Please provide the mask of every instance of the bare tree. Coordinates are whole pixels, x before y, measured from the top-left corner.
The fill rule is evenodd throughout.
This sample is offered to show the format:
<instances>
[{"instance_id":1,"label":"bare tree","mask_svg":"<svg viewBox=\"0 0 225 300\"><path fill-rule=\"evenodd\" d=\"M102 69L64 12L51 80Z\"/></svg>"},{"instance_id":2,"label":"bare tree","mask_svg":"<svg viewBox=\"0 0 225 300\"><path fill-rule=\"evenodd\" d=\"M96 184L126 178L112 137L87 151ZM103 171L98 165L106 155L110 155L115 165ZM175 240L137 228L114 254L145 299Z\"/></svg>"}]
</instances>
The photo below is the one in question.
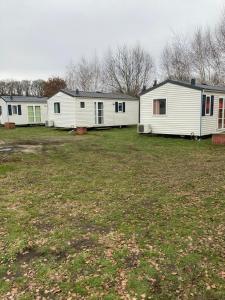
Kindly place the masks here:
<instances>
[{"instance_id":1,"label":"bare tree","mask_svg":"<svg viewBox=\"0 0 225 300\"><path fill-rule=\"evenodd\" d=\"M221 16L221 19L215 31L215 37L217 48L217 52L219 57L220 73L220 83L225 83L225 7Z\"/></svg>"},{"instance_id":2,"label":"bare tree","mask_svg":"<svg viewBox=\"0 0 225 300\"><path fill-rule=\"evenodd\" d=\"M41 79L36 80L32 81L30 88L30 92L32 96L36 96L40 97L44 95L44 93L45 81Z\"/></svg>"},{"instance_id":3,"label":"bare tree","mask_svg":"<svg viewBox=\"0 0 225 300\"><path fill-rule=\"evenodd\" d=\"M101 76L100 78L101 71L101 67L98 59L95 55L94 58L90 60L90 61L83 57L76 65L72 62L67 66L66 75L66 81L68 88L75 90L77 88L82 90L91 91L95 91L101 89Z\"/></svg>"},{"instance_id":4,"label":"bare tree","mask_svg":"<svg viewBox=\"0 0 225 300\"><path fill-rule=\"evenodd\" d=\"M0 83L0 95L7 95L7 91L6 84L5 80L1 80Z\"/></svg>"},{"instance_id":5,"label":"bare tree","mask_svg":"<svg viewBox=\"0 0 225 300\"><path fill-rule=\"evenodd\" d=\"M211 70L209 54L209 50L207 46L207 42L205 34L201 28L198 28L195 32L192 39L191 44L191 55L192 59L193 71L198 79L202 82L210 82L211 80Z\"/></svg>"},{"instance_id":6,"label":"bare tree","mask_svg":"<svg viewBox=\"0 0 225 300\"><path fill-rule=\"evenodd\" d=\"M72 60L66 67L66 73L65 80L68 88L72 90L75 90L77 87L77 71L76 66Z\"/></svg>"},{"instance_id":7,"label":"bare tree","mask_svg":"<svg viewBox=\"0 0 225 300\"><path fill-rule=\"evenodd\" d=\"M143 87L143 86L148 85L153 78L155 72L154 63L152 58L150 54L148 53L138 45L130 48L126 46L120 47L115 51L110 50L105 58L104 63L104 82L107 87L113 90L123 93L135 96L139 94Z\"/></svg>"},{"instance_id":8,"label":"bare tree","mask_svg":"<svg viewBox=\"0 0 225 300\"><path fill-rule=\"evenodd\" d=\"M189 80L191 76L191 66L190 51L189 46L185 38L179 36L175 36L172 40L171 43L168 43L163 50L161 57L161 68L163 73L163 77L180 80Z\"/></svg>"},{"instance_id":9,"label":"bare tree","mask_svg":"<svg viewBox=\"0 0 225 300\"><path fill-rule=\"evenodd\" d=\"M23 95L28 96L30 95L30 91L31 81L27 80L22 80L21 82L23 93Z\"/></svg>"},{"instance_id":10,"label":"bare tree","mask_svg":"<svg viewBox=\"0 0 225 300\"><path fill-rule=\"evenodd\" d=\"M221 55L221 50L218 43L216 36L216 31L213 35L210 29L208 29L205 33L205 37L207 45L206 47L207 57L207 64L210 65L211 71L211 75L210 82L215 84L219 84L224 82L223 75L223 61Z\"/></svg>"}]
</instances>

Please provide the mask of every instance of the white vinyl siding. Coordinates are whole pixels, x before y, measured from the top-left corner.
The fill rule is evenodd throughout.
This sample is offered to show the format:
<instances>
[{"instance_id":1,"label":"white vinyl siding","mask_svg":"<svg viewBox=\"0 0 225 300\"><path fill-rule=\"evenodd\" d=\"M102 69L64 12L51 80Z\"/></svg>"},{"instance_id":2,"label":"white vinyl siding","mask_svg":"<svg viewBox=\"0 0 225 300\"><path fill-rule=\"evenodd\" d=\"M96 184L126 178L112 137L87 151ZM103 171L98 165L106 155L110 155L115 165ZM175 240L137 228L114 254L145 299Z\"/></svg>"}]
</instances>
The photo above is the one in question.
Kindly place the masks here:
<instances>
[{"instance_id":1,"label":"white vinyl siding","mask_svg":"<svg viewBox=\"0 0 225 300\"><path fill-rule=\"evenodd\" d=\"M19 101L12 103L6 102L2 99L0 99L0 104L2 107L2 114L0 117L0 124L3 124L7 122L12 122L16 124L17 125L40 124L45 124L45 123L47 119L47 103L32 102L19 102ZM40 107L40 114L39 119L33 122L29 122L28 117L28 107L31 106L36 107ZM10 106L16 105L17 107L17 114L8 115L8 105L12 105ZM21 107L21 115L18 114L18 108L19 104ZM39 121L40 119L41 117L41 121Z\"/></svg>"},{"instance_id":2,"label":"white vinyl siding","mask_svg":"<svg viewBox=\"0 0 225 300\"><path fill-rule=\"evenodd\" d=\"M2 109L2 114L0 116L0 124L3 125L6 121L7 123L8 117L7 105L6 103L1 97L0 100L0 105Z\"/></svg>"},{"instance_id":3,"label":"white vinyl siding","mask_svg":"<svg viewBox=\"0 0 225 300\"><path fill-rule=\"evenodd\" d=\"M104 122L103 126L114 126L133 125L137 125L138 121L139 111L139 100L123 100L122 102L125 102L125 108L126 108L124 113L119 113L115 112L115 102L121 102L115 99L102 99L84 99L85 103L85 109L80 108L80 102L75 100L76 104L76 127L97 127L100 125L96 124L95 115L95 103L99 102L103 102L103 110Z\"/></svg>"},{"instance_id":4,"label":"white vinyl siding","mask_svg":"<svg viewBox=\"0 0 225 300\"><path fill-rule=\"evenodd\" d=\"M207 96L209 96L213 95L214 97L214 105L213 116L202 116L201 119L201 131L202 135L209 135L217 132L221 130L218 129L218 116L219 102L219 98L224 98L225 96L224 94L220 93L208 92L203 93ZM223 129L222 129L223 131L225 130Z\"/></svg>"},{"instance_id":5,"label":"white vinyl siding","mask_svg":"<svg viewBox=\"0 0 225 300\"><path fill-rule=\"evenodd\" d=\"M196 135L200 135L200 125L201 103L201 91L169 83L167 83L141 96L140 103L140 123L142 124L151 125L153 133L160 134L189 135L192 134ZM166 99L166 115L153 115L153 99Z\"/></svg>"},{"instance_id":6,"label":"white vinyl siding","mask_svg":"<svg viewBox=\"0 0 225 300\"><path fill-rule=\"evenodd\" d=\"M55 127L67 128L82 127L114 126L131 125L137 125L138 121L139 109L139 100L124 100L121 102L125 102L126 110L124 113L115 113L115 102L119 100L115 99L88 98L73 97L61 92L60 92L48 100L48 121L53 123ZM96 124L95 104L95 103L102 102L103 104L103 124ZM59 101L61 110L60 114L54 114L54 103ZM81 106L81 102L85 102L85 107Z\"/></svg>"},{"instance_id":7,"label":"white vinyl siding","mask_svg":"<svg viewBox=\"0 0 225 300\"><path fill-rule=\"evenodd\" d=\"M54 96L49 99L48 100L48 120L49 122L53 122L55 127L68 128L74 128L76 123L75 108L75 99L72 97L64 93L60 92ZM60 113L55 113L54 110L54 103L59 103L60 105Z\"/></svg>"}]
</instances>

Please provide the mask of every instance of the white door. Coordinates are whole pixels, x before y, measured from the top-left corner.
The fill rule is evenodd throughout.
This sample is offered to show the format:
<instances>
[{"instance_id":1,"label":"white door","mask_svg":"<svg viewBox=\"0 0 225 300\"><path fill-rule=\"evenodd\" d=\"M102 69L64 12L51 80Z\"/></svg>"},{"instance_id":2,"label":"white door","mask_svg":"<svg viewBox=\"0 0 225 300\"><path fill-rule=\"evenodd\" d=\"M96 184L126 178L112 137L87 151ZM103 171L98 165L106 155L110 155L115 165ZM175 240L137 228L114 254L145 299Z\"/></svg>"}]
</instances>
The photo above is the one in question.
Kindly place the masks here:
<instances>
[{"instance_id":1,"label":"white door","mask_svg":"<svg viewBox=\"0 0 225 300\"><path fill-rule=\"evenodd\" d=\"M96 102L94 103L95 107L95 124L98 125L104 124L104 107L103 102Z\"/></svg>"},{"instance_id":2,"label":"white door","mask_svg":"<svg viewBox=\"0 0 225 300\"><path fill-rule=\"evenodd\" d=\"M219 98L219 102L218 117L218 129L225 129L225 98Z\"/></svg>"}]
</instances>

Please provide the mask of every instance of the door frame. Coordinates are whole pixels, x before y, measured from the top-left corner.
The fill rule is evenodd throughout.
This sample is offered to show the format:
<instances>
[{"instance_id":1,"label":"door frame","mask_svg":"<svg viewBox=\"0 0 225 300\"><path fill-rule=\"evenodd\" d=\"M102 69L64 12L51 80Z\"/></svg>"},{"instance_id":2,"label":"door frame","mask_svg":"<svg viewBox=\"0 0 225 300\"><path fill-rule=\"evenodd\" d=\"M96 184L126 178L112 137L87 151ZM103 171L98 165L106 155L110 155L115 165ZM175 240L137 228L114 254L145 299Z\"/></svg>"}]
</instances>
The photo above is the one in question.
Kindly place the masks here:
<instances>
[{"instance_id":1,"label":"door frame","mask_svg":"<svg viewBox=\"0 0 225 300\"><path fill-rule=\"evenodd\" d=\"M217 130L224 130L225 128L225 97L219 97L218 107L217 120ZM220 108L220 102L221 98L223 101L222 116L222 117L223 118L219 118ZM219 128L219 120L221 119L222 121L222 126L223 127Z\"/></svg>"},{"instance_id":2,"label":"door frame","mask_svg":"<svg viewBox=\"0 0 225 300\"><path fill-rule=\"evenodd\" d=\"M94 107L95 121L95 125L104 125L104 102L102 101L95 101L94 103ZM100 104L101 104L102 104L102 108L100 110L98 106ZM99 116L102 120L100 124L99 122ZM102 111L102 115L99 114L99 111Z\"/></svg>"}]
</instances>

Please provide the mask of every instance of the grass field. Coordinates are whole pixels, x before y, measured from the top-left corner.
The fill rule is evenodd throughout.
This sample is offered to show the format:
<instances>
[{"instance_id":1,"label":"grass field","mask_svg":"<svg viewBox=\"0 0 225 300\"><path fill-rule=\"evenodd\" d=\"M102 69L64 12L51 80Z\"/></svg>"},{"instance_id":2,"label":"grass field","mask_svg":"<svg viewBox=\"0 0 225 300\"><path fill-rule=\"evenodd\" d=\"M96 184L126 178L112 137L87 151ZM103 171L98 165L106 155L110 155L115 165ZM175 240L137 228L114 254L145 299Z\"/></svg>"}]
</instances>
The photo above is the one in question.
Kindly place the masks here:
<instances>
[{"instance_id":1,"label":"grass field","mask_svg":"<svg viewBox=\"0 0 225 300\"><path fill-rule=\"evenodd\" d=\"M225 148L221 146L213 146L210 139L199 142L174 138L152 137L137 135L135 128L100 131L90 131L86 136L76 137L64 131L44 128L18 128L14 130L7 130L0 128L0 146L15 146L15 151L0 154L0 299L7 299L153 299L225 299Z\"/></svg>"}]
</instances>

